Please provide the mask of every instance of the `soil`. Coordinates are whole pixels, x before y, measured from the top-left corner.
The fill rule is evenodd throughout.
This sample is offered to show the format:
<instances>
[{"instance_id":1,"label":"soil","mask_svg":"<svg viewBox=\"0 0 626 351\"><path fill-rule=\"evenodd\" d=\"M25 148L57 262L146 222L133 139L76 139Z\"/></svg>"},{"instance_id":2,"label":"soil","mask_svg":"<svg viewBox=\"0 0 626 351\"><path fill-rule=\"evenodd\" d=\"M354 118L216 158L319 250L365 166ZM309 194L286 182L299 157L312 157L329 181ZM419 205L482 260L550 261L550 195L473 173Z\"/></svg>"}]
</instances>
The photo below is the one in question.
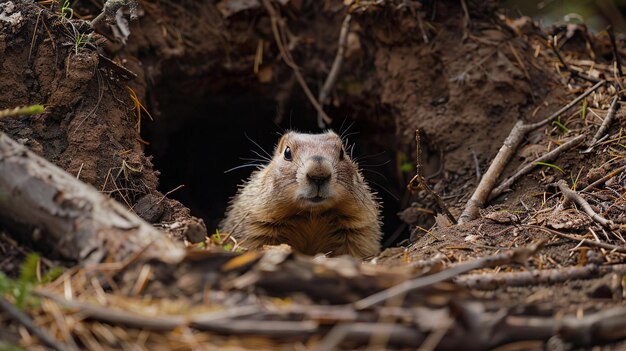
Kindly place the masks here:
<instances>
[{"instance_id":1,"label":"soil","mask_svg":"<svg viewBox=\"0 0 626 351\"><path fill-rule=\"evenodd\" d=\"M196 1L163 2L141 1L139 19L129 23L129 36L124 36L125 23L103 24L93 31L82 18L92 18L101 11L100 1L76 4L73 20L61 17L58 6L16 1L0 1L0 109L40 103L47 107L42 115L0 119L0 129L40 155L121 202L149 222L183 241L200 242L216 230L228 201L251 168L226 171L273 147L283 129L317 132L317 114L280 55L266 11L261 6L227 11L225 6L239 1L202 2ZM539 168L517 182L511 191L495 199L477 220L453 227L435 219L436 202L424 192L409 193L405 186L415 173L415 129L421 130L424 174L430 186L443 197L453 215L458 216L482 176L517 120L536 121L544 119L590 86L584 79L570 77L547 46L544 30L502 16L495 2L471 2L469 18L459 1L416 2L390 1L356 4L343 68L326 110L334 121L329 127L347 134L367 178L382 199L386 250L376 260L377 265L398 266L444 254L448 263L456 263L547 240L540 254L512 270L577 266L587 262L624 263L623 254L593 248L538 230L530 225L546 225L583 236L594 222L567 204L571 222L557 211L563 203L551 184L559 179L578 180L580 189L617 167L613 158L624 154L607 144L586 155L572 150L552 162L564 172L551 167ZM286 40L292 55L309 87L317 93L327 76L337 49L337 37L347 9L343 1L291 1L279 8L289 30ZM574 314L624 304L623 299L602 289L609 285L606 277L552 284L474 292L507 308L530 304L540 310ZM569 132L552 125L528 135L523 145L505 171L504 178L573 132L596 127L592 122L580 118L581 109L577 107L561 117ZM572 60L590 60L588 46L576 44L592 37L594 61L601 65L612 65L611 47L606 37L584 32L561 47L562 54ZM617 177L606 189L586 196L596 207L619 223L624 217L621 196L624 177ZM2 233L0 247L4 252L0 269L14 277L24 254ZM603 87L589 99L589 113L603 114L613 91ZM612 136L619 134L624 122L621 116L608 132ZM607 243L624 246L620 240L606 236ZM92 35L88 43L79 42L81 34ZM54 252L38 247L53 259ZM564 33L565 28L554 27L554 33ZM619 51L626 52L620 35ZM554 226L560 220L571 226Z\"/></svg>"}]
</instances>

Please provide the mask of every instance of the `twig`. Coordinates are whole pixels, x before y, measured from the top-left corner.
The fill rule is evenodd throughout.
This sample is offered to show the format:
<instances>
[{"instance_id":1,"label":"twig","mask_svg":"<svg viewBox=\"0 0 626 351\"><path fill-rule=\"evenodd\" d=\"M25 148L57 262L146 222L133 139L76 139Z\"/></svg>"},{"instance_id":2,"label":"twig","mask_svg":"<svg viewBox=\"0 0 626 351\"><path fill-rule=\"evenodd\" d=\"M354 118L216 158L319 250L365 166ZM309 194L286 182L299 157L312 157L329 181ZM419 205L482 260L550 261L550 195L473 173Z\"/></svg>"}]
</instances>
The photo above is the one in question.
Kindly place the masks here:
<instances>
[{"instance_id":1,"label":"twig","mask_svg":"<svg viewBox=\"0 0 626 351\"><path fill-rule=\"evenodd\" d=\"M610 105L609 109L605 118L600 127L589 144L589 147L592 148L604 134L609 127L614 117L619 109L618 99L618 95L615 95Z\"/></svg>"},{"instance_id":2,"label":"twig","mask_svg":"<svg viewBox=\"0 0 626 351\"><path fill-rule=\"evenodd\" d=\"M416 175L408 182L407 189L412 193L420 189L423 189L429 193L434 199L439 207L453 224L457 224L457 222L453 215L449 211L445 203L438 194L431 189L427 184L425 179L422 174L421 152L420 141L420 136L419 129L416 129Z\"/></svg>"},{"instance_id":3,"label":"twig","mask_svg":"<svg viewBox=\"0 0 626 351\"><path fill-rule=\"evenodd\" d=\"M238 320L234 319L229 321L220 320L204 322L201 326L202 330L230 335L263 336L277 338L298 337L305 338L318 331L318 323L313 321L270 321L248 320Z\"/></svg>"},{"instance_id":4,"label":"twig","mask_svg":"<svg viewBox=\"0 0 626 351\"><path fill-rule=\"evenodd\" d=\"M263 310L259 307L252 305L246 305L214 312L210 312L191 316L178 315L162 316L146 316L81 302L67 300L43 290L36 290L35 294L49 299L67 308L76 309L82 317L112 324L157 331L169 331L180 327L189 326L201 330L234 333L248 333L282 337L316 330L318 324L312 322L290 326L283 322L269 322L259 323L253 320L232 320L236 318L257 314Z\"/></svg>"},{"instance_id":5,"label":"twig","mask_svg":"<svg viewBox=\"0 0 626 351\"><path fill-rule=\"evenodd\" d=\"M101 54L98 54L99 59L98 64L99 67L105 67L118 74L117 75L121 78L125 80L129 80L137 78L137 74L119 64L112 60Z\"/></svg>"},{"instance_id":6,"label":"twig","mask_svg":"<svg viewBox=\"0 0 626 351\"><path fill-rule=\"evenodd\" d=\"M588 265L581 267L567 267L563 269L555 269L537 270L521 272L495 273L465 275L455 279L455 283L472 289L487 290L496 289L500 287L507 287L522 286L544 284L554 284L573 279L586 279L595 276L599 268L595 265Z\"/></svg>"},{"instance_id":7,"label":"twig","mask_svg":"<svg viewBox=\"0 0 626 351\"><path fill-rule=\"evenodd\" d=\"M32 50L34 46L35 40L37 37L37 32L38 24L40 19L41 13L45 10L41 9L38 14L37 17L33 32L33 36L32 36L30 45L28 58L28 62L30 62L32 53Z\"/></svg>"},{"instance_id":8,"label":"twig","mask_svg":"<svg viewBox=\"0 0 626 351\"><path fill-rule=\"evenodd\" d=\"M536 167L539 162L548 162L554 159L559 155L580 143L585 138L584 134L573 138L551 151L545 154L523 167L517 172L503 182L491 192L489 199L493 199L508 190L513 183Z\"/></svg>"},{"instance_id":9,"label":"twig","mask_svg":"<svg viewBox=\"0 0 626 351\"><path fill-rule=\"evenodd\" d=\"M617 246L603 242L590 240L579 236L564 233L551 229L539 226L531 225L525 225L525 227L530 228L538 229L563 238L585 245L592 246L626 254L626 247Z\"/></svg>"},{"instance_id":10,"label":"twig","mask_svg":"<svg viewBox=\"0 0 626 351\"><path fill-rule=\"evenodd\" d=\"M78 310L84 317L108 323L150 330L163 331L167 331L172 330L185 324L185 318L182 316L168 316L167 318L151 316L144 316L120 310L115 310L108 307L103 307L85 303L67 300L46 291L36 289L35 294L49 299L65 307Z\"/></svg>"},{"instance_id":11,"label":"twig","mask_svg":"<svg viewBox=\"0 0 626 351\"><path fill-rule=\"evenodd\" d=\"M475 349L492 349L498 346L513 342L527 340L547 340L556 335L560 336L563 340L576 346L587 347L626 338L626 307L615 307L604 311L580 316L532 317L500 313L484 313L474 310L458 317L456 323L451 324L451 331L436 348L444 350ZM430 324L417 321L408 325L385 323L358 323L340 324L329 332L315 347L316 351L337 350L344 339L354 344L365 345L375 335L388 335L390 343L395 347L415 349L420 345L425 346L426 332L436 333L454 320L452 318L450 322L444 321L438 326L434 327ZM383 345L375 345L381 349Z\"/></svg>"},{"instance_id":12,"label":"twig","mask_svg":"<svg viewBox=\"0 0 626 351\"><path fill-rule=\"evenodd\" d=\"M422 156L421 139L420 130L416 128L415 134L416 132L416 138L415 136L416 142L416 175L423 179L422 160ZM411 183L410 181L409 184Z\"/></svg>"},{"instance_id":13,"label":"twig","mask_svg":"<svg viewBox=\"0 0 626 351\"><path fill-rule=\"evenodd\" d=\"M337 52L330 71L318 96L318 101L321 106L325 105L332 89L333 89L343 62L345 52L347 44L348 35L350 31L350 25L352 17L349 12L344 19L341 27ZM322 115L318 112L318 125L321 129L325 127L324 119Z\"/></svg>"},{"instance_id":14,"label":"twig","mask_svg":"<svg viewBox=\"0 0 626 351\"><path fill-rule=\"evenodd\" d=\"M326 124L332 123L332 119L325 113L321 105L316 99L306 83L302 75L299 70L299 68L295 63L289 52L285 47L281 35L281 30L283 25L279 20L276 11L270 2L270 0L262 0L264 7L270 16L271 26L275 41L283 60L293 71L296 79L311 103Z\"/></svg>"},{"instance_id":15,"label":"twig","mask_svg":"<svg viewBox=\"0 0 626 351\"><path fill-rule=\"evenodd\" d=\"M163 201L166 198L174 192L184 187L186 185L182 184L178 186L164 194L161 198L155 205L157 205Z\"/></svg>"},{"instance_id":16,"label":"twig","mask_svg":"<svg viewBox=\"0 0 626 351\"><path fill-rule=\"evenodd\" d=\"M423 24L423 21L420 15L420 12L416 12L417 22L418 20L418 25L422 34L422 38L423 38L425 44L427 44L429 43L429 39L427 33Z\"/></svg>"},{"instance_id":17,"label":"twig","mask_svg":"<svg viewBox=\"0 0 626 351\"><path fill-rule=\"evenodd\" d=\"M408 263L409 266L413 268L429 268L440 265L442 266L445 265L443 261L447 258L444 254L439 253L434 256L430 257L426 259Z\"/></svg>"},{"instance_id":18,"label":"twig","mask_svg":"<svg viewBox=\"0 0 626 351\"><path fill-rule=\"evenodd\" d=\"M619 174L625 170L626 170L626 165L624 165L610 172L606 175L592 183L588 185L588 186L581 190L581 192L586 192L599 185L604 183L605 182L609 179Z\"/></svg>"},{"instance_id":19,"label":"twig","mask_svg":"<svg viewBox=\"0 0 626 351\"><path fill-rule=\"evenodd\" d=\"M411 328L400 324L384 323L353 323L349 324L339 324L328 333L313 350L318 351L337 350L337 348L345 339L355 343L367 343L372 337L384 335L396 345L400 345L407 347L416 348L425 340L425 334L416 328ZM383 345L375 345L379 347Z\"/></svg>"},{"instance_id":20,"label":"twig","mask_svg":"<svg viewBox=\"0 0 626 351\"><path fill-rule=\"evenodd\" d=\"M436 350L438 346L441 342L443 338L450 330L455 324L455 319L450 318L445 322L444 322L439 326L430 332L424 341L416 351L432 351Z\"/></svg>"},{"instance_id":21,"label":"twig","mask_svg":"<svg viewBox=\"0 0 626 351\"><path fill-rule=\"evenodd\" d=\"M466 205L459 219L460 224L465 223L478 217L479 209L483 208L498 178L513 155L514 151L518 148L527 133L545 125L561 114L568 110L605 83L606 81L602 80L562 108L545 119L535 123L527 124L520 120L514 126L487 170L483 176L479 184Z\"/></svg>"},{"instance_id":22,"label":"twig","mask_svg":"<svg viewBox=\"0 0 626 351\"><path fill-rule=\"evenodd\" d=\"M466 30L469 29L471 22L469 11L466 3L465 0L460 0L462 7L464 15L465 27ZM467 33L463 34L466 35L467 35Z\"/></svg>"},{"instance_id":23,"label":"twig","mask_svg":"<svg viewBox=\"0 0 626 351\"><path fill-rule=\"evenodd\" d=\"M550 48L551 48L553 52L557 57L561 64L565 69L566 70L571 73L572 71L570 67L566 61L563 58L558 50L556 46L556 37L552 36L554 37L552 37L548 39Z\"/></svg>"},{"instance_id":24,"label":"twig","mask_svg":"<svg viewBox=\"0 0 626 351\"><path fill-rule=\"evenodd\" d=\"M503 333L508 334L508 338L515 340L514 335L533 335L533 339L546 340L554 335L558 335L564 340L580 346L587 346L613 340L619 340L626 337L626 308L620 307L614 308L595 313L590 314L583 317L577 316L567 316L562 318L528 317L508 316L506 319L506 326L498 325L498 330L508 330Z\"/></svg>"},{"instance_id":25,"label":"twig","mask_svg":"<svg viewBox=\"0 0 626 351\"><path fill-rule=\"evenodd\" d=\"M570 189L565 181L566 180L559 180L556 184L566 198L574 202L583 208L584 211L595 221L607 228L611 228L615 225L612 221L605 218L595 212L591 207L589 203L576 192Z\"/></svg>"},{"instance_id":26,"label":"twig","mask_svg":"<svg viewBox=\"0 0 626 351\"><path fill-rule=\"evenodd\" d=\"M497 180L512 156L514 152L522 141L524 136L527 132L527 125L522 121L518 121L514 126L509 135L506 139L487 170L483 175L477 187L471 197L466 204L464 209L458 220L459 225L465 223L478 217L479 208L483 208Z\"/></svg>"},{"instance_id":27,"label":"twig","mask_svg":"<svg viewBox=\"0 0 626 351\"><path fill-rule=\"evenodd\" d=\"M194 319L190 322L190 326L199 329L203 329L205 324L209 325L209 326L218 321L224 321L224 320L257 314L263 311L260 307L252 305L246 305L242 306L238 306L223 310L224 311L210 312L192 317Z\"/></svg>"},{"instance_id":28,"label":"twig","mask_svg":"<svg viewBox=\"0 0 626 351\"><path fill-rule=\"evenodd\" d=\"M501 253L476 259L456 265L450 268L431 275L410 280L369 296L354 303L354 307L358 310L366 309L383 302L399 296L403 296L407 293L428 287L441 282L446 281L459 275L477 269L497 266L512 263L526 264L528 258L536 253L543 245L544 241L540 241L530 245L529 247L517 248Z\"/></svg>"},{"instance_id":29,"label":"twig","mask_svg":"<svg viewBox=\"0 0 626 351\"><path fill-rule=\"evenodd\" d=\"M604 266L600 266L593 264L580 267L566 267L562 269L553 269L537 270L522 272L475 274L462 276L454 280L455 283L472 289L487 290L493 290L499 287L505 287L524 286L544 284L554 284L563 282L568 280L589 279L608 273L615 272L626 274L626 265Z\"/></svg>"},{"instance_id":30,"label":"twig","mask_svg":"<svg viewBox=\"0 0 626 351\"><path fill-rule=\"evenodd\" d=\"M536 123L528 125L529 131L538 128L547 124L557 117L564 113L577 104L593 92L606 83L606 80L601 80L594 85L569 103L568 104L545 119Z\"/></svg>"},{"instance_id":31,"label":"twig","mask_svg":"<svg viewBox=\"0 0 626 351\"><path fill-rule=\"evenodd\" d=\"M617 68L618 73L620 77L624 76L622 69L621 59L618 50L616 42L616 40L614 32L612 25L608 25L607 29L612 47L613 53Z\"/></svg>"},{"instance_id":32,"label":"twig","mask_svg":"<svg viewBox=\"0 0 626 351\"><path fill-rule=\"evenodd\" d=\"M551 43L549 45L563 66L564 66L565 70L569 72L571 78L575 78L577 77L588 81L594 83L598 83L600 80L597 79L584 74L572 69L566 62L561 55L557 48L555 42L554 44L554 39L548 41Z\"/></svg>"},{"instance_id":33,"label":"twig","mask_svg":"<svg viewBox=\"0 0 626 351\"><path fill-rule=\"evenodd\" d=\"M481 178L480 166L478 158L474 150L472 148L471 152L473 157L475 168L477 182L479 182Z\"/></svg>"},{"instance_id":34,"label":"twig","mask_svg":"<svg viewBox=\"0 0 626 351\"><path fill-rule=\"evenodd\" d=\"M21 324L29 331L37 337L42 343L51 348L55 350L61 351L65 351L70 350L67 346L60 343L35 325L31 318L26 314L17 308L2 296L0 296L0 309L4 310L10 316Z\"/></svg>"}]
</instances>

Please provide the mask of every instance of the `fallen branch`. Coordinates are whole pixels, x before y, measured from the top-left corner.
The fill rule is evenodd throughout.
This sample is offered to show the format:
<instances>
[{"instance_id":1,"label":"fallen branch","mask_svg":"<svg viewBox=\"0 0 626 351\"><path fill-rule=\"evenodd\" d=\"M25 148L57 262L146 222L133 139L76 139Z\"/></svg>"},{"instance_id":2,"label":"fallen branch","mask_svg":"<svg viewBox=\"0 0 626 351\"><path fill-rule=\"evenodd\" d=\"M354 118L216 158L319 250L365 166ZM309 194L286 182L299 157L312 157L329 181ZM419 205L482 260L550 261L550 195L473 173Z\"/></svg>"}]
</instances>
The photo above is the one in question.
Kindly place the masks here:
<instances>
[{"instance_id":1,"label":"fallen branch","mask_svg":"<svg viewBox=\"0 0 626 351\"><path fill-rule=\"evenodd\" d=\"M68 300L47 291L41 290L35 290L34 293L39 296L51 300L65 308L74 310L83 318L103 322L114 325L119 325L134 328L157 331L170 331L180 327L189 326L201 330L219 330L218 323L223 325L231 323L232 319L261 313L262 309L258 306L250 305L241 306L219 311L196 314L191 316L179 315L155 316L149 316L122 310L118 310L105 306L100 306L88 303ZM241 329L242 325L231 328L236 329Z\"/></svg>"},{"instance_id":2,"label":"fallen branch","mask_svg":"<svg viewBox=\"0 0 626 351\"><path fill-rule=\"evenodd\" d=\"M603 242L591 240L575 235L563 233L555 230L539 226L531 225L524 225L528 228L532 228L548 232L549 233L575 242L581 244L605 249L617 252L626 254L626 247L617 246Z\"/></svg>"},{"instance_id":3,"label":"fallen branch","mask_svg":"<svg viewBox=\"0 0 626 351\"><path fill-rule=\"evenodd\" d=\"M349 12L344 19L341 27L337 52L330 71L318 96L319 104L323 107L326 103L329 95L335 84L343 62L350 26L352 16ZM325 127L324 119L322 115L318 113L318 125L321 129Z\"/></svg>"},{"instance_id":4,"label":"fallen branch","mask_svg":"<svg viewBox=\"0 0 626 351\"><path fill-rule=\"evenodd\" d=\"M572 69L563 58L558 49L555 42L555 38L551 39L553 40L549 40L550 44L549 45L567 72L568 71L570 74L570 78L574 78L578 77L593 83L597 83L600 81L597 79L589 76L585 74Z\"/></svg>"},{"instance_id":5,"label":"fallen branch","mask_svg":"<svg viewBox=\"0 0 626 351\"><path fill-rule=\"evenodd\" d=\"M619 307L583 316L547 317L533 317L514 315L504 315L500 312L494 313L487 313L472 308L461 310L464 314L446 327L445 321L440 321L441 325L433 328L432 324L424 325L419 319L408 325L385 323L349 323L336 325L316 346L314 350L336 350L343 341L350 341L352 345L367 345L374 337L382 337L395 347L416 349L419 345L423 347L427 337L441 330L450 330L435 347L439 350L479 350L492 349L498 346L523 341L539 340L544 342L557 335L565 342L581 347L587 347L604 343L618 341L626 337L626 308ZM376 345L384 349L386 345ZM462 323L459 319L466 320Z\"/></svg>"},{"instance_id":6,"label":"fallen branch","mask_svg":"<svg viewBox=\"0 0 626 351\"><path fill-rule=\"evenodd\" d=\"M274 38L282 58L285 63L292 69L296 79L310 102L326 124L332 123L332 119L325 113L321 105L316 99L306 83L298 67L294 61L290 53L286 48L282 40L281 29L284 33L284 24L279 19L275 9L269 0L261 0L270 17L271 26Z\"/></svg>"},{"instance_id":7,"label":"fallen branch","mask_svg":"<svg viewBox=\"0 0 626 351\"><path fill-rule=\"evenodd\" d=\"M407 189L412 193L419 190L419 189L423 189L429 193L434 199L441 210L446 216L453 224L457 224L456 220L449 210L445 203L438 194L431 189L426 182L426 181L422 174L421 152L420 137L420 133L418 129L416 129L416 175L408 182Z\"/></svg>"},{"instance_id":8,"label":"fallen branch","mask_svg":"<svg viewBox=\"0 0 626 351\"><path fill-rule=\"evenodd\" d=\"M351 323L349 324L341 324L332 329L316 346L314 350L318 351L335 350L344 340L348 340L352 343L363 344L368 344L372 338L381 336L385 338L395 345L407 348L416 348L421 345L425 338L425 334L416 328L408 327L400 324L384 323ZM374 345L379 347L386 345Z\"/></svg>"},{"instance_id":9,"label":"fallen branch","mask_svg":"<svg viewBox=\"0 0 626 351\"><path fill-rule=\"evenodd\" d=\"M155 259L172 263L179 262L185 254L181 245L174 242L114 200L102 194L93 187L78 180L70 174L30 151L4 134L0 132L0 224L10 228L17 234L21 234L36 242L51 246L59 254L67 259L78 260L84 263L97 263L108 257L116 261L121 261L150 245L150 250L141 253L143 259Z\"/></svg>"},{"instance_id":10,"label":"fallen branch","mask_svg":"<svg viewBox=\"0 0 626 351\"><path fill-rule=\"evenodd\" d=\"M318 323L311 321L286 321L232 320L225 321L221 321L207 322L202 325L202 330L214 332L229 335L262 336L277 338L299 337L302 339L306 339L314 333L318 331Z\"/></svg>"},{"instance_id":11,"label":"fallen branch","mask_svg":"<svg viewBox=\"0 0 626 351\"><path fill-rule=\"evenodd\" d=\"M509 189L511 185L515 183L520 178L536 167L537 167L539 162L548 162L553 160L562 153L579 144L585 137L584 134L573 138L551 151L543 155L525 166L513 175L504 181L490 193L489 199L492 199L500 195Z\"/></svg>"},{"instance_id":12,"label":"fallen branch","mask_svg":"<svg viewBox=\"0 0 626 351\"><path fill-rule=\"evenodd\" d=\"M420 29L424 43L427 44L429 43L429 39L421 17L422 17L419 12L415 14L418 22L418 25Z\"/></svg>"},{"instance_id":13,"label":"fallen branch","mask_svg":"<svg viewBox=\"0 0 626 351\"><path fill-rule=\"evenodd\" d=\"M596 277L601 273L599 265L587 265L582 267L568 267L561 269L556 269L536 270L524 272L493 273L465 275L454 280L455 283L472 289L487 290L492 290L501 287L509 287L559 283L570 280L585 279Z\"/></svg>"},{"instance_id":14,"label":"fallen branch","mask_svg":"<svg viewBox=\"0 0 626 351\"><path fill-rule=\"evenodd\" d=\"M0 294L0 309L6 312L10 316L17 321L40 340L43 344L54 350L61 351L71 350L67 346L60 343L35 325L31 318L12 304L2 296Z\"/></svg>"},{"instance_id":15,"label":"fallen branch","mask_svg":"<svg viewBox=\"0 0 626 351\"><path fill-rule=\"evenodd\" d=\"M610 105L609 109L605 118L600 127L589 144L589 147L592 148L604 134L610 125L619 108L618 100L620 100L616 94L613 99Z\"/></svg>"},{"instance_id":16,"label":"fallen branch","mask_svg":"<svg viewBox=\"0 0 626 351\"><path fill-rule=\"evenodd\" d=\"M466 204L458 222L461 224L465 223L478 217L479 209L484 207L497 180L513 155L515 151L519 146L528 132L543 126L549 123L555 118L568 110L605 83L606 81L602 80L589 89L565 106L545 119L536 123L528 124L522 121L518 121L514 126L487 170L470 199Z\"/></svg>"},{"instance_id":17,"label":"fallen branch","mask_svg":"<svg viewBox=\"0 0 626 351\"><path fill-rule=\"evenodd\" d=\"M581 190L581 192L586 192L599 185L604 183L605 182L609 179L619 174L625 170L626 170L626 165L624 165L610 172L606 175L592 183L588 185L588 186Z\"/></svg>"},{"instance_id":18,"label":"fallen branch","mask_svg":"<svg viewBox=\"0 0 626 351\"><path fill-rule=\"evenodd\" d=\"M35 291L37 295L47 298L66 308L73 309L83 318L104 322L109 324L154 331L170 331L180 327L189 326L201 330L234 335L259 335L275 337L305 336L317 331L319 325L313 321L275 321L241 320L233 319L258 313L262 310L256 306L243 306L221 311L213 312L190 316L180 315L154 316L148 316L91 304L67 300L48 292L42 291Z\"/></svg>"},{"instance_id":19,"label":"fallen branch","mask_svg":"<svg viewBox=\"0 0 626 351\"><path fill-rule=\"evenodd\" d=\"M588 202L581 196L576 192L570 189L565 180L559 180L556 184L566 198L582 207L585 212L595 221L605 227L610 229L615 225L612 221L605 218L600 215L593 210Z\"/></svg>"},{"instance_id":20,"label":"fallen branch","mask_svg":"<svg viewBox=\"0 0 626 351\"><path fill-rule=\"evenodd\" d=\"M494 340L510 341L529 339L529 334L534 339L547 340L553 336L557 335L563 340L579 346L589 346L607 342L620 340L626 337L626 308L620 307L590 314L583 317L569 316L559 318L508 316L505 320L504 326L495 327L499 330L494 330Z\"/></svg>"},{"instance_id":21,"label":"fallen branch","mask_svg":"<svg viewBox=\"0 0 626 351\"><path fill-rule=\"evenodd\" d=\"M541 248L544 242L540 241L528 247L512 249L505 252L473 260L456 265L450 268L428 276L422 277L407 281L382 291L355 302L354 305L357 310L365 309L394 298L402 296L410 292L423 289L437 283L443 282L470 271L477 269L492 267L513 263L526 264L527 260Z\"/></svg>"},{"instance_id":22,"label":"fallen branch","mask_svg":"<svg viewBox=\"0 0 626 351\"><path fill-rule=\"evenodd\" d=\"M84 318L101 321L115 325L122 325L128 327L159 331L169 331L181 326L185 325L185 317L179 316L158 317L154 316L144 316L126 311L118 310L107 307L99 306L81 302L67 300L56 295L42 290L36 290L33 292L37 295L51 300L65 308L73 309Z\"/></svg>"},{"instance_id":23,"label":"fallen branch","mask_svg":"<svg viewBox=\"0 0 626 351\"><path fill-rule=\"evenodd\" d=\"M619 77L623 77L624 76L622 68L621 57L620 57L613 28L611 24L607 28L607 30L611 44L615 62Z\"/></svg>"}]
</instances>

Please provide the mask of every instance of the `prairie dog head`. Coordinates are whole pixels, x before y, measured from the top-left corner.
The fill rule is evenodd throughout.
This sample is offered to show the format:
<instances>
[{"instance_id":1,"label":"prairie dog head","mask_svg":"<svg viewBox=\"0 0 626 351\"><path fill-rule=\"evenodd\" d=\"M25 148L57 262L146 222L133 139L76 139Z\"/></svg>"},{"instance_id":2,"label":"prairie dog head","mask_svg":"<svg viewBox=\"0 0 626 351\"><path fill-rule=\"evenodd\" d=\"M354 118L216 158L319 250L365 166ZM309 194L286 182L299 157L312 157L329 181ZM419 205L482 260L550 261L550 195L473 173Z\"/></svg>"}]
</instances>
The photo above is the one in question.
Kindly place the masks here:
<instances>
[{"instance_id":1,"label":"prairie dog head","mask_svg":"<svg viewBox=\"0 0 626 351\"><path fill-rule=\"evenodd\" d=\"M334 206L337 202L352 196L351 191L358 175L358 169L345 150L341 139L335 132L329 131L322 134L308 134L289 132L283 135L274 151L271 170L274 181L274 187L280 190L282 200L295 204L298 210L322 210Z\"/></svg>"}]
</instances>

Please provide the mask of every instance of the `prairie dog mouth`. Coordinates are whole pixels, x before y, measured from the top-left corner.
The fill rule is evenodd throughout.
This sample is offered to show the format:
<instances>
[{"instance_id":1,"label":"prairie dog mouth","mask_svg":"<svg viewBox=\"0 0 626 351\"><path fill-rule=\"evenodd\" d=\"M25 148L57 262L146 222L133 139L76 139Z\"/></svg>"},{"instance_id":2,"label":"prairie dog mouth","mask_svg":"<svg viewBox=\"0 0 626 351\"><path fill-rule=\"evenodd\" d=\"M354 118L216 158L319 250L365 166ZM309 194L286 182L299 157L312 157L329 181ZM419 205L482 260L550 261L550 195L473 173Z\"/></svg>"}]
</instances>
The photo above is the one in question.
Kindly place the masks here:
<instances>
[{"instance_id":1,"label":"prairie dog mouth","mask_svg":"<svg viewBox=\"0 0 626 351\"><path fill-rule=\"evenodd\" d=\"M313 203L320 203L327 199L326 198L321 196L314 196L316 197L307 198L306 200Z\"/></svg>"}]
</instances>

